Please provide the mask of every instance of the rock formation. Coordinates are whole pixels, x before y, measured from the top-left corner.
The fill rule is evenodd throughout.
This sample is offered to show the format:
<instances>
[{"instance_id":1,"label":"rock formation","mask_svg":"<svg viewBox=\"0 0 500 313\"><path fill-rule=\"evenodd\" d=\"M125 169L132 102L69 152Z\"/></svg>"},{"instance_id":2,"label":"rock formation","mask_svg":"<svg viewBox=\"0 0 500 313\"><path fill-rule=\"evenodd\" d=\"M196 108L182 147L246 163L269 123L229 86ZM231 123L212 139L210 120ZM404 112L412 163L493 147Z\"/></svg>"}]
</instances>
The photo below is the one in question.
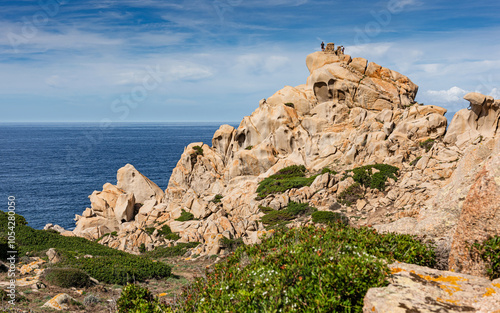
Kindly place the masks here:
<instances>
[{"instance_id":1,"label":"rock formation","mask_svg":"<svg viewBox=\"0 0 500 313\"><path fill-rule=\"evenodd\" d=\"M249 116L244 117L238 128L223 124L215 133L211 143L192 143L186 147L173 171L165 192L129 164L118 171L116 186L108 183L90 196L91 206L78 216L74 234L91 239L101 238L100 243L136 254L142 244L150 251L156 247L176 244L174 240L164 238L159 231L166 226L181 237L177 242L198 242L203 243L192 251L193 256L224 253L220 238L242 238L246 244L256 243L268 233L260 221L263 214L260 207L283 208L291 201L306 202L320 210L330 210L347 214L352 225L372 225L380 232L395 232L412 234L431 239L436 245L440 268L457 270L472 274L484 274L484 265L470 259L468 247L472 241L480 241L499 234L500 137L499 133L500 101L477 93L470 93L463 97L470 102L470 109L463 109L455 115L447 131L446 109L432 105L422 105L414 101L418 87L406 76L363 59L335 53L316 52L307 56L306 63L310 73L306 84L293 87L287 86L270 97L260 101L258 108ZM367 188L363 198L350 205L339 203L338 197L354 183L346 171L356 167L376 163L384 163L399 167L399 180L389 179L383 191ZM312 184L259 198L256 192L259 182L289 165L304 165L310 174L318 174ZM184 212L192 213L194 220L177 221ZM311 222L306 219L293 222L290 226ZM379 312L384 312L384 305L374 305ZM319 172L326 167L335 171Z\"/></svg>"}]
</instances>

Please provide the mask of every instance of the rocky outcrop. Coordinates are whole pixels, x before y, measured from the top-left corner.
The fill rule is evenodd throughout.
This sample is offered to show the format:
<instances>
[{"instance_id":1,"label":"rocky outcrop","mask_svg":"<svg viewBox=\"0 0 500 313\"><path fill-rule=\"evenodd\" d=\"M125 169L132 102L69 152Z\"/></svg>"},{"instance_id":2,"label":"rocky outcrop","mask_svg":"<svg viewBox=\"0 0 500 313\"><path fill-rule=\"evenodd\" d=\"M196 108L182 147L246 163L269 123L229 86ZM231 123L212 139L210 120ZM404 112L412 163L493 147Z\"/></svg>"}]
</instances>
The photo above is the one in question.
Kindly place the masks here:
<instances>
[{"instance_id":1,"label":"rocky outcrop","mask_svg":"<svg viewBox=\"0 0 500 313\"><path fill-rule=\"evenodd\" d=\"M486 138L491 138L497 136L500 131L499 127L500 115L500 100L494 100L492 96L487 96L473 92L465 95L464 98L470 102L470 109L463 109L457 112L454 116L444 140L447 144L455 144L460 147L466 146L472 142Z\"/></svg>"},{"instance_id":2,"label":"rocky outcrop","mask_svg":"<svg viewBox=\"0 0 500 313\"><path fill-rule=\"evenodd\" d=\"M479 312L484 313L499 312L500 304L500 280L491 281L485 278L445 271L440 271L416 265L396 262L388 266L391 270L390 285L386 287L369 289L364 299L363 313L400 313L417 312L421 313L442 312Z\"/></svg>"},{"instance_id":3,"label":"rocky outcrop","mask_svg":"<svg viewBox=\"0 0 500 313\"><path fill-rule=\"evenodd\" d=\"M473 185L469 190L464 202L453 239L450 253L449 264L450 269L460 272L475 275L486 275L486 267L480 258L473 258L470 250L473 243L480 243L494 236L500 236L500 141L499 139L490 159L487 160L475 177Z\"/></svg>"},{"instance_id":4,"label":"rocky outcrop","mask_svg":"<svg viewBox=\"0 0 500 313\"><path fill-rule=\"evenodd\" d=\"M447 133L446 109L432 105L421 105L414 100L418 87L406 76L363 59L337 53L317 52L307 56L306 63L310 73L305 84L294 87L287 86L262 101L252 114L243 118L238 128L223 124L215 133L211 143L192 143L186 147L173 171L167 188L164 192L130 165L118 170L117 185L105 184L102 191L96 191L90 196L91 204L77 220L76 235L94 239L103 237L99 243L138 254L138 247L144 245L149 250L159 246L175 245L175 241L163 237L160 230L166 226L181 237L177 242L201 242L194 255L225 253L219 242L221 238L242 238L247 243L255 243L268 233L260 221L262 214L260 206L283 209L290 201L305 202L320 209L345 213L354 225L372 225L381 232L393 231L430 237L437 243L441 268L448 269L448 257L467 196L477 174L491 155L497 139L498 102L482 95L469 94L465 97L471 102L471 110L459 111L461 117L454 118ZM339 196L355 182L346 176L346 171L354 167L382 162L400 168L398 180L389 179L385 191L363 189L364 196L352 204L340 203ZM337 172L318 175L311 185L260 198L256 192L259 182L288 165L304 165L309 175L318 174L325 166ZM183 211L193 214L195 220L177 221ZM310 222L305 219L292 222L292 226Z\"/></svg>"}]
</instances>

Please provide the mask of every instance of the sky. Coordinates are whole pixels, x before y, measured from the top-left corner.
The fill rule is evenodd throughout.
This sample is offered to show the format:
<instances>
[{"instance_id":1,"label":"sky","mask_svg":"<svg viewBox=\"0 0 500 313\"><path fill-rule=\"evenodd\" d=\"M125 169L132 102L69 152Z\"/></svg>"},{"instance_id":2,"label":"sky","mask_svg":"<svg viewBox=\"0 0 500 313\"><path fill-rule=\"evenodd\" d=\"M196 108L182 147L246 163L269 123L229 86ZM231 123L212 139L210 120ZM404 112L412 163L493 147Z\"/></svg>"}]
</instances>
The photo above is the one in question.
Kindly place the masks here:
<instances>
[{"instance_id":1,"label":"sky","mask_svg":"<svg viewBox=\"0 0 500 313\"><path fill-rule=\"evenodd\" d=\"M305 65L306 56L320 49L321 40L345 46L345 53L355 57L361 57L404 74L420 87L416 101L427 104L441 105L453 113L469 105L462 97L468 92L477 91L500 99L500 2L491 0L463 1L433 0L344 1L330 0L183 0L171 1L149 0L1 0L0 9L0 122L238 122L257 108L260 99L267 98L286 85L295 86L305 83L309 73Z\"/></svg>"}]
</instances>

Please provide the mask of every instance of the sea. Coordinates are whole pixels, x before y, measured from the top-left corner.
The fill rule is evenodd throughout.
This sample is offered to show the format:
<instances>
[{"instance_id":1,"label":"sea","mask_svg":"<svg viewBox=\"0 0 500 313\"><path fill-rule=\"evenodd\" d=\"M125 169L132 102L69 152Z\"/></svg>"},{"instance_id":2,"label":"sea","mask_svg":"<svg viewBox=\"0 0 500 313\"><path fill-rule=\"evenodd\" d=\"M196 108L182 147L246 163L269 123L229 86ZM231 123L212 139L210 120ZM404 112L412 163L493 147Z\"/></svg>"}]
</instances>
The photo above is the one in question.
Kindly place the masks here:
<instances>
[{"instance_id":1,"label":"sea","mask_svg":"<svg viewBox=\"0 0 500 313\"><path fill-rule=\"evenodd\" d=\"M211 146L211 140L215 131L223 124L229 124L237 128L238 123L143 123L121 124L77 123L48 123L38 124L16 123L0 123L0 209L7 211L8 197L15 197L15 211L26 218L28 225L36 229L41 229L48 223L57 224L71 231L75 227L74 214L81 214L90 204L89 195L95 190L102 190L102 186L108 182L116 185L116 174L118 169L129 163L164 190L167 186L171 174L186 146L193 142L202 142Z\"/></svg>"}]
</instances>

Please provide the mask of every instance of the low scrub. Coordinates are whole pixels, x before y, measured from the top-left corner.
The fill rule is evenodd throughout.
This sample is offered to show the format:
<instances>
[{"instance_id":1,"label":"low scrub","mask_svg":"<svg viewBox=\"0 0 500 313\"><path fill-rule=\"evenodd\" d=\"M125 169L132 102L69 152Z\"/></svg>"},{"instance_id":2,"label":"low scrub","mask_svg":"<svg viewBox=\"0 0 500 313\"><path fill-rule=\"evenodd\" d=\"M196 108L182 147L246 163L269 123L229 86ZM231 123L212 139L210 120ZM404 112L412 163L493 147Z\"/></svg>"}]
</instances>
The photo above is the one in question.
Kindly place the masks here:
<instances>
[{"instance_id":1,"label":"low scrub","mask_svg":"<svg viewBox=\"0 0 500 313\"><path fill-rule=\"evenodd\" d=\"M117 250L80 237L67 237L57 234L41 230L37 230L23 224L24 218L20 217L15 229L16 235L17 250L20 255L25 255L38 256L46 258L45 252L51 248L55 248L61 256L62 260L56 267L63 268L79 269L94 278L105 283L124 284L130 281L140 281L151 278L163 278L171 276L171 267L165 264ZM7 233L7 214L0 210L0 239ZM84 255L92 255L92 258L85 258Z\"/></svg>"},{"instance_id":2,"label":"low scrub","mask_svg":"<svg viewBox=\"0 0 500 313\"><path fill-rule=\"evenodd\" d=\"M168 247L157 247L152 251L147 252L144 256L151 258L160 258L180 256L184 255L189 249L197 247L200 243L198 242L190 242L188 243L179 243L178 242L176 246Z\"/></svg>"},{"instance_id":3,"label":"low scrub","mask_svg":"<svg viewBox=\"0 0 500 313\"><path fill-rule=\"evenodd\" d=\"M488 275L491 280L495 279L500 278L500 236L495 236L485 241L481 244L477 243L473 245L472 254L478 253L480 258L487 264L487 271Z\"/></svg>"},{"instance_id":4,"label":"low scrub","mask_svg":"<svg viewBox=\"0 0 500 313\"><path fill-rule=\"evenodd\" d=\"M149 313L172 312L165 305L161 304L158 298L154 297L150 291L146 288L139 286L135 284L129 284L124 287L121 293L120 298L116 302L119 313Z\"/></svg>"},{"instance_id":5,"label":"low scrub","mask_svg":"<svg viewBox=\"0 0 500 313\"><path fill-rule=\"evenodd\" d=\"M364 198L364 191L360 184L358 183L354 183L339 194L337 198L338 202L344 205L350 206L356 202L358 200Z\"/></svg>"},{"instance_id":6,"label":"low scrub","mask_svg":"<svg viewBox=\"0 0 500 313\"><path fill-rule=\"evenodd\" d=\"M332 224L336 223L340 223L346 225L350 224L349 223L349 218L342 214L337 212L325 211L319 211L312 213L312 221L315 223Z\"/></svg>"},{"instance_id":7,"label":"low scrub","mask_svg":"<svg viewBox=\"0 0 500 313\"><path fill-rule=\"evenodd\" d=\"M72 268L51 268L47 270L44 276L44 280L49 284L64 288L69 288L73 287L78 288L83 288L91 286L91 282L89 276L83 271L78 269Z\"/></svg>"},{"instance_id":8,"label":"low scrub","mask_svg":"<svg viewBox=\"0 0 500 313\"><path fill-rule=\"evenodd\" d=\"M306 169L303 165L293 165L282 169L275 174L268 177L261 181L258 186L257 191L259 197L264 198L269 195L272 194L280 193L293 188L300 188L306 186L310 186L314 180L318 176L305 177Z\"/></svg>"},{"instance_id":9,"label":"low scrub","mask_svg":"<svg viewBox=\"0 0 500 313\"><path fill-rule=\"evenodd\" d=\"M223 237L219 242L220 247L226 249L230 251L232 251L236 250L239 246L244 245L243 239L241 238L230 239L225 237Z\"/></svg>"},{"instance_id":10,"label":"low scrub","mask_svg":"<svg viewBox=\"0 0 500 313\"><path fill-rule=\"evenodd\" d=\"M174 220L178 221L182 221L181 222L192 220L194 219L194 215L192 213L188 212L183 209L182 208L181 216L178 218Z\"/></svg>"},{"instance_id":11,"label":"low scrub","mask_svg":"<svg viewBox=\"0 0 500 313\"><path fill-rule=\"evenodd\" d=\"M372 165L368 165L352 169L353 176L352 177L355 181L364 186L374 189L385 190L385 184L388 178L393 178L391 179L397 180L397 175L399 170L397 167L385 164L376 164Z\"/></svg>"},{"instance_id":12,"label":"low scrub","mask_svg":"<svg viewBox=\"0 0 500 313\"><path fill-rule=\"evenodd\" d=\"M274 226L282 226L301 215L311 214L313 212L317 211L317 209L308 205L307 203L299 203L291 201L285 209L279 210L275 210L271 208L267 207L260 207L261 211L267 213L261 218L261 222L271 228L274 228Z\"/></svg>"},{"instance_id":13,"label":"low scrub","mask_svg":"<svg viewBox=\"0 0 500 313\"><path fill-rule=\"evenodd\" d=\"M380 235L370 228L357 229L337 223L325 228L310 227L277 230L273 236L256 245L241 246L223 262L216 264L211 272L207 272L206 278L199 278L185 290L181 297L179 312L224 312L229 308L233 312L362 312L363 300L368 288L387 286L387 277L390 273L387 264L395 260L427 266L434 265L434 251L409 235Z\"/></svg>"},{"instance_id":14,"label":"low scrub","mask_svg":"<svg viewBox=\"0 0 500 313\"><path fill-rule=\"evenodd\" d=\"M420 142L420 147L425 148L426 152L430 151L430 150L433 146L435 142L435 140L433 139L428 139L422 142Z\"/></svg>"}]
</instances>

